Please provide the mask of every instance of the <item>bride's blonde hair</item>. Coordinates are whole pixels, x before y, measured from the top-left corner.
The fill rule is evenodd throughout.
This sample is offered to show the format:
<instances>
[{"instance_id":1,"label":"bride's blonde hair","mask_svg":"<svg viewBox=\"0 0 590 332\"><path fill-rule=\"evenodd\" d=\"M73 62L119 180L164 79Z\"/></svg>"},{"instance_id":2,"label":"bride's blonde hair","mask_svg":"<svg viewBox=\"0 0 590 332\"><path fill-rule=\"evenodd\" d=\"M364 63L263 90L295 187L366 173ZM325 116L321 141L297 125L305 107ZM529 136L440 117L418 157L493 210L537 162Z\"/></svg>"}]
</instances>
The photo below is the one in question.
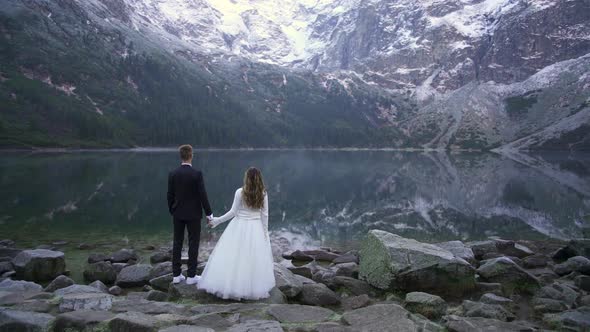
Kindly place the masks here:
<instances>
[{"instance_id":1,"label":"bride's blonde hair","mask_svg":"<svg viewBox=\"0 0 590 332\"><path fill-rule=\"evenodd\" d=\"M244 177L244 181L242 193L243 198L247 206L251 208L258 209L263 207L264 202L265 188L260 170L254 167L250 167L245 173Z\"/></svg>"}]
</instances>

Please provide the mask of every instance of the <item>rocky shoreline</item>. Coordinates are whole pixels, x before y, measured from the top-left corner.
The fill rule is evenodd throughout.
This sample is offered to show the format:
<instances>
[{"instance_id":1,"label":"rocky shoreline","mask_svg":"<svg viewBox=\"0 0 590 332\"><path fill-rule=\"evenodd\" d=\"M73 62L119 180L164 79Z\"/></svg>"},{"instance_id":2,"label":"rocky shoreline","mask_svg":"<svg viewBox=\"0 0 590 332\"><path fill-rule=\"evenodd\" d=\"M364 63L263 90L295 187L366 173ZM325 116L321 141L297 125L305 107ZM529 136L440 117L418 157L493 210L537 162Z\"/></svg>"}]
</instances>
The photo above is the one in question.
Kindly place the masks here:
<instances>
[{"instance_id":1,"label":"rocky shoreline","mask_svg":"<svg viewBox=\"0 0 590 332\"><path fill-rule=\"evenodd\" d=\"M496 238L474 242L453 241L434 244L424 243L379 230L371 230L358 250L342 252L329 248L284 252L281 261L274 264L277 284L269 298L259 301L226 301L201 291L192 285L172 284L170 248L154 248L149 260L144 262L134 249L122 249L112 253L90 253L83 274L86 284L77 284L70 278L63 252L45 249L19 250L11 240L0 240L0 331L292 331L536 331L543 330L590 331L590 239L578 239L567 242L510 241ZM199 265L199 273L205 267L204 263Z\"/></svg>"}]
</instances>

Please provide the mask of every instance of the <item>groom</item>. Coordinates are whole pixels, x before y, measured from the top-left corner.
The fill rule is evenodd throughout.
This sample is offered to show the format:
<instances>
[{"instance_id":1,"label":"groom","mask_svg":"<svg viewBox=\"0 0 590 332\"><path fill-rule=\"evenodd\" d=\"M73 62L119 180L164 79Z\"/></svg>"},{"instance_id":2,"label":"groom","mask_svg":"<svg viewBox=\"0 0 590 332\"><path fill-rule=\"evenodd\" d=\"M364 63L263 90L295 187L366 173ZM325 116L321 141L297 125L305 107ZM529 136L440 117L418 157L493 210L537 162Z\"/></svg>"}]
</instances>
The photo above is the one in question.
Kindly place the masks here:
<instances>
[{"instance_id":1,"label":"groom","mask_svg":"<svg viewBox=\"0 0 590 332\"><path fill-rule=\"evenodd\" d=\"M182 163L180 167L169 173L167 198L169 211L173 217L174 233L172 261L173 273L173 283L179 283L186 279L181 273L181 253L183 244L185 227L188 232L189 256L188 261L187 284L196 284L199 278L196 274L198 252L200 233L200 223L202 216L202 209L206 213L208 221L213 219L212 213L205 188L202 172L192 167L193 151L191 145L182 145L179 149L180 156Z\"/></svg>"}]
</instances>

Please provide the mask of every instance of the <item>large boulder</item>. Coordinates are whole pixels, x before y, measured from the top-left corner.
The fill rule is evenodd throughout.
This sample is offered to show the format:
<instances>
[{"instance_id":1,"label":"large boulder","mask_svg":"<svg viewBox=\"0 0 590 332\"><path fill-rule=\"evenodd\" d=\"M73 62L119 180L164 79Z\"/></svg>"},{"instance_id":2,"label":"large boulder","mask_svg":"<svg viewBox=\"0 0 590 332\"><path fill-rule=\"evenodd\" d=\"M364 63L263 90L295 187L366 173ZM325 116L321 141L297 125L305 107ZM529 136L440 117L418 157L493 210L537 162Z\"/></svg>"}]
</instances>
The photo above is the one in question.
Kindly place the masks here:
<instances>
[{"instance_id":1,"label":"large boulder","mask_svg":"<svg viewBox=\"0 0 590 332\"><path fill-rule=\"evenodd\" d=\"M176 325L178 326L174 326L163 329L160 329L159 332L214 332L216 331L210 328L197 326L187 325ZM248 329L242 330L231 330L230 328L230 331L253 331ZM271 331L273 330L267 329L260 329L263 331Z\"/></svg>"},{"instance_id":2,"label":"large boulder","mask_svg":"<svg viewBox=\"0 0 590 332\"><path fill-rule=\"evenodd\" d=\"M370 285L368 282L348 277L337 276L333 278L330 287L340 292L345 293L356 296L366 294L370 296L378 296L381 291Z\"/></svg>"},{"instance_id":3,"label":"large boulder","mask_svg":"<svg viewBox=\"0 0 590 332\"><path fill-rule=\"evenodd\" d=\"M479 317L463 317L452 315L444 317L445 327L451 332L495 331L516 332L531 332L538 330L521 322L506 322L494 319Z\"/></svg>"},{"instance_id":4,"label":"large boulder","mask_svg":"<svg viewBox=\"0 0 590 332\"><path fill-rule=\"evenodd\" d=\"M134 312L139 312L152 315L165 314L176 314L181 315L188 314L187 308L183 305L174 303L153 301L142 299L129 299L114 301L111 311L117 313L133 311Z\"/></svg>"},{"instance_id":5,"label":"large boulder","mask_svg":"<svg viewBox=\"0 0 590 332\"><path fill-rule=\"evenodd\" d=\"M546 324L555 329L561 331L590 331L590 307L584 306L574 310L570 310L559 313L553 314L546 314L543 316L543 320Z\"/></svg>"},{"instance_id":6,"label":"large boulder","mask_svg":"<svg viewBox=\"0 0 590 332\"><path fill-rule=\"evenodd\" d=\"M117 275L115 269L111 263L106 261L101 261L87 265L83 273L84 279L89 282L98 280L106 284L111 284L115 282Z\"/></svg>"},{"instance_id":7,"label":"large boulder","mask_svg":"<svg viewBox=\"0 0 590 332\"><path fill-rule=\"evenodd\" d=\"M450 252L457 257L461 258L470 263L475 263L475 258L473 250L462 242L463 241L449 241L440 243L436 243L436 246L440 247Z\"/></svg>"},{"instance_id":8,"label":"large boulder","mask_svg":"<svg viewBox=\"0 0 590 332\"><path fill-rule=\"evenodd\" d=\"M65 262L65 257L63 252L41 249L36 249L32 250L25 250L19 253L12 261L15 269L17 278L32 281L49 281L64 273L66 265Z\"/></svg>"},{"instance_id":9,"label":"large boulder","mask_svg":"<svg viewBox=\"0 0 590 332\"><path fill-rule=\"evenodd\" d=\"M423 243L379 230L371 230L363 242L360 254L360 278L365 280L375 287L382 289L395 289L409 291L423 291L436 294L451 295L461 295L475 288L474 268L466 261L457 257L450 252L434 245Z\"/></svg>"},{"instance_id":10,"label":"large boulder","mask_svg":"<svg viewBox=\"0 0 590 332\"><path fill-rule=\"evenodd\" d=\"M67 294L61 297L60 301L59 310L63 312L81 310L99 310L103 311L110 310L112 306L113 300L113 295L107 294L100 292L102 293L77 293Z\"/></svg>"},{"instance_id":11,"label":"large boulder","mask_svg":"<svg viewBox=\"0 0 590 332\"><path fill-rule=\"evenodd\" d=\"M579 295L577 291L573 289L567 283L555 282L554 283L543 287L536 292L533 303L535 310L541 312L552 312L563 311L564 309L560 310L556 308L562 308L568 309L573 308ZM560 302L564 305L557 305L554 301ZM553 301L547 301L543 299L549 299Z\"/></svg>"},{"instance_id":12,"label":"large boulder","mask_svg":"<svg viewBox=\"0 0 590 332\"><path fill-rule=\"evenodd\" d=\"M152 270L152 266L145 264L139 264L135 265L131 265L123 268L116 278L116 285L123 288L140 287L149 283L150 277Z\"/></svg>"},{"instance_id":13,"label":"large boulder","mask_svg":"<svg viewBox=\"0 0 590 332\"><path fill-rule=\"evenodd\" d=\"M301 297L301 301L303 304L324 306L327 305L334 305L339 304L341 300L339 296L325 285L320 283L313 284L306 284L302 286Z\"/></svg>"},{"instance_id":14,"label":"large boulder","mask_svg":"<svg viewBox=\"0 0 590 332\"><path fill-rule=\"evenodd\" d=\"M69 294L95 293L103 293L102 291L94 287L86 285L81 285L76 284L56 290L54 293L55 296L62 297Z\"/></svg>"},{"instance_id":15,"label":"large boulder","mask_svg":"<svg viewBox=\"0 0 590 332\"><path fill-rule=\"evenodd\" d=\"M275 262L274 267L274 273L275 277L276 285L287 297L292 298L297 296L301 292L303 285L300 279L296 278L296 277L290 270L283 266Z\"/></svg>"},{"instance_id":16,"label":"large boulder","mask_svg":"<svg viewBox=\"0 0 590 332\"><path fill-rule=\"evenodd\" d=\"M54 323L54 331L57 332L81 331L88 330L92 330L99 324L109 320L116 315L107 311L83 310L69 312L63 313L57 316Z\"/></svg>"},{"instance_id":17,"label":"large boulder","mask_svg":"<svg viewBox=\"0 0 590 332\"><path fill-rule=\"evenodd\" d=\"M54 318L53 316L45 313L40 313L0 308L0 331L12 332L23 331L40 332L48 330Z\"/></svg>"},{"instance_id":18,"label":"large boulder","mask_svg":"<svg viewBox=\"0 0 590 332\"><path fill-rule=\"evenodd\" d=\"M109 289L104 283L99 280L97 280L87 285L93 287L105 293L110 294Z\"/></svg>"},{"instance_id":19,"label":"large boulder","mask_svg":"<svg viewBox=\"0 0 590 332\"><path fill-rule=\"evenodd\" d=\"M162 251L154 253L150 257L150 263L155 264L156 264L172 260L172 256L170 251Z\"/></svg>"},{"instance_id":20,"label":"large boulder","mask_svg":"<svg viewBox=\"0 0 590 332\"><path fill-rule=\"evenodd\" d=\"M0 291L9 292L31 293L35 292L37 293L43 291L43 287L40 285L32 282L17 280L6 279L0 282Z\"/></svg>"},{"instance_id":21,"label":"large boulder","mask_svg":"<svg viewBox=\"0 0 590 332\"><path fill-rule=\"evenodd\" d=\"M566 260L569 258L577 256L583 256L590 259L590 239L573 239L565 246L559 249L553 254L553 258L559 261Z\"/></svg>"},{"instance_id":22,"label":"large boulder","mask_svg":"<svg viewBox=\"0 0 590 332\"><path fill-rule=\"evenodd\" d=\"M590 275L590 259L583 256L575 256L568 259L563 263L559 264L554 267L554 271L559 275L564 275L568 274L572 272L578 272L583 274Z\"/></svg>"},{"instance_id":23,"label":"large boulder","mask_svg":"<svg viewBox=\"0 0 590 332\"><path fill-rule=\"evenodd\" d=\"M445 300L438 296L426 293L420 292L411 292L406 295L404 305L406 309L412 312L420 314L430 319L437 319L443 316L446 312L447 308L447 304Z\"/></svg>"},{"instance_id":24,"label":"large boulder","mask_svg":"<svg viewBox=\"0 0 590 332\"><path fill-rule=\"evenodd\" d=\"M329 320L335 313L331 310L317 306L313 306L293 304L280 304L276 305L271 305L266 312L281 323L299 323L320 322Z\"/></svg>"},{"instance_id":25,"label":"large boulder","mask_svg":"<svg viewBox=\"0 0 590 332\"><path fill-rule=\"evenodd\" d=\"M56 290L70 286L74 284L75 282L70 278L66 276L62 275L60 275L51 282L44 290L46 292L53 292Z\"/></svg>"},{"instance_id":26,"label":"large boulder","mask_svg":"<svg viewBox=\"0 0 590 332\"><path fill-rule=\"evenodd\" d=\"M342 322L351 326L354 331L389 332L389 331L406 332L412 332L424 330L429 331L433 331L442 330L442 328L437 328L437 325L413 315L402 307L396 304L377 304L346 312L341 317Z\"/></svg>"},{"instance_id":27,"label":"large boulder","mask_svg":"<svg viewBox=\"0 0 590 332\"><path fill-rule=\"evenodd\" d=\"M500 257L485 261L477 270L477 272L485 281L502 284L505 293L509 294L516 290L531 293L540 286L539 280L534 276L515 263L510 259L506 257Z\"/></svg>"},{"instance_id":28,"label":"large boulder","mask_svg":"<svg viewBox=\"0 0 590 332\"><path fill-rule=\"evenodd\" d=\"M104 261L108 261L110 257L105 254L99 253L92 253L88 256L87 261L90 265L91 264Z\"/></svg>"}]
</instances>

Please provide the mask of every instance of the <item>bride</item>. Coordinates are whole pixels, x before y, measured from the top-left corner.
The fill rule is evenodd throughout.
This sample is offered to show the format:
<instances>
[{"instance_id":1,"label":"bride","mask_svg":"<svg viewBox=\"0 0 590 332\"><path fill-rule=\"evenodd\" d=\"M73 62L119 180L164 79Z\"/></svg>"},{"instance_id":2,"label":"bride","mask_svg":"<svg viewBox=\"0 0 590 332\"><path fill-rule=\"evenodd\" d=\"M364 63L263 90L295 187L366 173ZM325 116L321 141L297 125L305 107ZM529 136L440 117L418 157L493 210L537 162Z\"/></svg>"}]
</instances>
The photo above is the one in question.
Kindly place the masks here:
<instances>
[{"instance_id":1,"label":"bride","mask_svg":"<svg viewBox=\"0 0 590 332\"><path fill-rule=\"evenodd\" d=\"M197 287L224 299L242 299L253 300L269 297L269 292L275 285L272 252L268 232L268 196L265 190L261 172L257 168L251 167L245 173L243 187L236 190L231 209L221 217L214 218L209 223L209 227L215 227L233 218L223 233L209 258Z\"/></svg>"}]
</instances>

